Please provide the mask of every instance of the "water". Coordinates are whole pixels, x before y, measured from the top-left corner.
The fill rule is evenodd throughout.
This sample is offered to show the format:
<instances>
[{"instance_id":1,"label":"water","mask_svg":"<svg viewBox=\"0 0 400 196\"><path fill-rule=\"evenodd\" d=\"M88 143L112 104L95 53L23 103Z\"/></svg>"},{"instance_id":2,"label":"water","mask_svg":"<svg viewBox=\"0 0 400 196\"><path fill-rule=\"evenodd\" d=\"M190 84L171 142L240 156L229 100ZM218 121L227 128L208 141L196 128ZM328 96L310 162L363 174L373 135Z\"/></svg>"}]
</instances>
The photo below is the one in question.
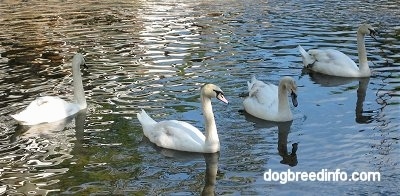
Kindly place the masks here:
<instances>
[{"instance_id":1,"label":"water","mask_svg":"<svg viewBox=\"0 0 400 196\"><path fill-rule=\"evenodd\" d=\"M396 195L399 191L399 124L400 15L396 1L365 2L353 1L340 2L334 1L184 1L127 1L100 3L93 1L79 1L21 2L5 1L0 4L0 98L0 192L10 195L54 195L65 194L88 195L195 195L213 193L220 195L276 195L309 194ZM156 148L144 136L135 114L143 107L155 120L176 119L188 121L200 129L204 129L199 100L199 87L206 82L219 84L230 102L229 106L213 101L222 151L216 155L197 155ZM367 53L374 75L367 79L339 79L308 73L301 68L301 59L296 48L299 43L307 49L319 47L338 49L357 60L355 33L358 24L367 22L380 29L379 42L366 38ZM75 52L83 52L90 68L83 73L85 90L89 105L87 110L64 121L32 128L19 126L9 115L23 108L39 95L57 95L71 100L72 78L69 64ZM279 124L261 121L242 114L242 99L238 95L246 91L246 83L254 73L261 80L276 83L280 77L288 75L294 77L298 85L298 108L292 108L295 118L292 122ZM380 171L382 182L289 182L285 184L264 181L263 174L270 169L274 171L315 171L340 169L349 173L355 171ZM296 155L291 154L293 143L299 143Z\"/></svg>"}]
</instances>

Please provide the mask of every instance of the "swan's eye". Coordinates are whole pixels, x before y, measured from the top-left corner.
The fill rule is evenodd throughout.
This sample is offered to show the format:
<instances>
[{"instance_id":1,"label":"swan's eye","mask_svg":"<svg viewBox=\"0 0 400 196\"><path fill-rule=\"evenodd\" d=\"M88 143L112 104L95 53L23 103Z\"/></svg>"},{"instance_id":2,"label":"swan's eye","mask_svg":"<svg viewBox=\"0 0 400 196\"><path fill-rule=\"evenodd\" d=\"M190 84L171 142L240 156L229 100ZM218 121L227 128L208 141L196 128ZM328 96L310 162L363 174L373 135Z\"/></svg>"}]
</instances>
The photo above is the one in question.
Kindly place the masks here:
<instances>
[{"instance_id":1,"label":"swan's eye","mask_svg":"<svg viewBox=\"0 0 400 196\"><path fill-rule=\"evenodd\" d=\"M369 28L368 29L370 32L370 34L369 34L374 40L379 42L376 37L378 33L376 30Z\"/></svg>"},{"instance_id":2,"label":"swan's eye","mask_svg":"<svg viewBox=\"0 0 400 196\"><path fill-rule=\"evenodd\" d=\"M293 98L297 98L297 94L296 93L295 94L293 90L291 93L291 95Z\"/></svg>"},{"instance_id":3,"label":"swan's eye","mask_svg":"<svg viewBox=\"0 0 400 196\"><path fill-rule=\"evenodd\" d=\"M213 90L216 94L217 98L219 96L223 96L223 92L218 90Z\"/></svg>"},{"instance_id":4,"label":"swan's eye","mask_svg":"<svg viewBox=\"0 0 400 196\"><path fill-rule=\"evenodd\" d=\"M372 35L373 32L374 34L374 30L373 30L369 28L368 29Z\"/></svg>"},{"instance_id":5,"label":"swan's eye","mask_svg":"<svg viewBox=\"0 0 400 196\"><path fill-rule=\"evenodd\" d=\"M375 30L370 28L367 29L369 30L371 35L376 35L379 33Z\"/></svg>"}]
</instances>

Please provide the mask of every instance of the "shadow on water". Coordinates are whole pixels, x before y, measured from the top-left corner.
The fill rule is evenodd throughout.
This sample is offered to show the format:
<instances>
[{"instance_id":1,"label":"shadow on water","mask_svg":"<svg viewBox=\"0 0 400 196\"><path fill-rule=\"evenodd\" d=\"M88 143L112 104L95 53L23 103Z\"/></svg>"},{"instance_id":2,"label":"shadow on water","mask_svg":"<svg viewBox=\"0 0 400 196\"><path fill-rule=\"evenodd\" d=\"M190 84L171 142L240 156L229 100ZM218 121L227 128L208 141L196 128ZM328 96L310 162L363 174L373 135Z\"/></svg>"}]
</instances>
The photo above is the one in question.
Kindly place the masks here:
<instances>
[{"instance_id":1,"label":"shadow on water","mask_svg":"<svg viewBox=\"0 0 400 196\"><path fill-rule=\"evenodd\" d=\"M291 153L288 152L288 147L287 149L288 141L288 137L292 123L294 121L281 122L265 121L267 120L260 119L253 116L244 111L243 112L246 120L255 123L253 127L262 128L271 128L277 126L278 128L278 149L279 155L283 158L280 162L281 164L285 164L290 166L293 167L297 165L298 164L297 155L296 153L298 148L298 143L293 143Z\"/></svg>"},{"instance_id":2,"label":"shadow on water","mask_svg":"<svg viewBox=\"0 0 400 196\"><path fill-rule=\"evenodd\" d=\"M365 111L364 112L363 107L370 78L369 77L363 78L353 78L339 77L322 74L310 71L306 69L303 69L303 74L301 75L307 74L309 75L312 81L322 86L323 87L334 87L348 84L353 82L358 81L357 98L356 106L355 111L355 121L360 124L367 124L373 121L373 115L364 115L364 113L372 114L374 112L372 111Z\"/></svg>"}]
</instances>

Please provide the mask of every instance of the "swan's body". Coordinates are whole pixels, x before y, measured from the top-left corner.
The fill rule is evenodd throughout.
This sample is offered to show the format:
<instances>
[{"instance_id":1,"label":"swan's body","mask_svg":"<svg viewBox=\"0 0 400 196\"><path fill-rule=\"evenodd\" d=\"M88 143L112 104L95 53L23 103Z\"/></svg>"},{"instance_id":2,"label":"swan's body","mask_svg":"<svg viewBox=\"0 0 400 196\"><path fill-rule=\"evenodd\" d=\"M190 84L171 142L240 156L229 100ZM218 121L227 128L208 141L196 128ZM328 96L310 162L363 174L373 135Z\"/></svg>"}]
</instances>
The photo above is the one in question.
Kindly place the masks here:
<instances>
[{"instance_id":1,"label":"swan's body","mask_svg":"<svg viewBox=\"0 0 400 196\"><path fill-rule=\"evenodd\" d=\"M159 122L155 121L143 110L136 115L142 126L144 134L150 141L161 147L175 150L202 153L212 153L220 151L220 145L215 121L211 103L211 98L214 97L228 104L228 101L224 98L222 90L218 86L211 84L204 85L201 90L201 97L202 109L205 121L205 135L199 130L190 124L182 121L174 120L167 120Z\"/></svg>"},{"instance_id":2,"label":"swan's body","mask_svg":"<svg viewBox=\"0 0 400 196\"><path fill-rule=\"evenodd\" d=\"M375 39L376 32L371 25L366 24L362 24L358 29L357 34L357 43L359 63L360 64L359 68L353 60L343 53L339 51L331 49L322 50L320 49L314 49L307 52L299 45L298 48L301 54L304 66L305 67L313 71L329 75L344 77L368 77L372 74L368 65L364 37L368 34Z\"/></svg>"},{"instance_id":3,"label":"swan's body","mask_svg":"<svg viewBox=\"0 0 400 196\"><path fill-rule=\"evenodd\" d=\"M80 66L85 65L85 61L82 54L76 54L73 59L72 64L73 81L74 89L74 102L69 103L58 97L52 96L48 96L40 97L30 103L24 110L17 114L11 115L15 120L19 121L20 124L25 125L35 125L37 124L54 122L65 118L74 114L83 109L87 107L82 81L80 70Z\"/></svg>"},{"instance_id":4,"label":"swan's body","mask_svg":"<svg viewBox=\"0 0 400 196\"><path fill-rule=\"evenodd\" d=\"M289 106L287 97L287 93L291 94L293 104L296 108L297 104L297 97L296 93L297 89L297 86L293 78L287 76L280 79L279 87L273 84L267 84L263 82L258 80L253 76L251 80L248 84L249 96L244 99L243 103L245 111L255 117L266 120L273 121L281 122L286 121L291 121L293 118L292 113Z\"/></svg>"}]
</instances>

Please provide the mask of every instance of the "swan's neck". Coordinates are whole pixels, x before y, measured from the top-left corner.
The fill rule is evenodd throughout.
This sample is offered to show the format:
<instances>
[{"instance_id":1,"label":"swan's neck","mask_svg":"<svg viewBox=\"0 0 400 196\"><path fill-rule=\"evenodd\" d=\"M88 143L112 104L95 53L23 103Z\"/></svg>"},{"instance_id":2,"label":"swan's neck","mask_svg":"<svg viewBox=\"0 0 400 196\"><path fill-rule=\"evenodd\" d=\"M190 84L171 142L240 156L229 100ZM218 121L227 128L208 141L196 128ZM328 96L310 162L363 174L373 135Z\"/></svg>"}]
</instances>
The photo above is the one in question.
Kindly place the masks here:
<instances>
[{"instance_id":1,"label":"swan's neck","mask_svg":"<svg viewBox=\"0 0 400 196\"><path fill-rule=\"evenodd\" d=\"M73 82L74 90L74 99L81 109L83 109L87 107L87 105L84 92L82 80L80 68L80 63L73 62L72 65Z\"/></svg>"},{"instance_id":2,"label":"swan's neck","mask_svg":"<svg viewBox=\"0 0 400 196\"><path fill-rule=\"evenodd\" d=\"M211 103L211 99L202 95L201 96L202 110L205 122L205 138L206 136L205 142L206 148L212 148L209 150L213 149L218 148L217 150L219 150L219 140L215 121Z\"/></svg>"},{"instance_id":3,"label":"swan's neck","mask_svg":"<svg viewBox=\"0 0 400 196\"><path fill-rule=\"evenodd\" d=\"M365 44L365 38L364 40L365 35L359 32L357 32L357 43L359 62L359 66L360 74L363 75L370 75L370 67L369 69L367 58Z\"/></svg>"},{"instance_id":4,"label":"swan's neck","mask_svg":"<svg viewBox=\"0 0 400 196\"><path fill-rule=\"evenodd\" d=\"M285 86L282 84L280 84L278 88L278 112L280 116L291 116L291 113L290 108L288 102L287 90Z\"/></svg>"}]
</instances>

